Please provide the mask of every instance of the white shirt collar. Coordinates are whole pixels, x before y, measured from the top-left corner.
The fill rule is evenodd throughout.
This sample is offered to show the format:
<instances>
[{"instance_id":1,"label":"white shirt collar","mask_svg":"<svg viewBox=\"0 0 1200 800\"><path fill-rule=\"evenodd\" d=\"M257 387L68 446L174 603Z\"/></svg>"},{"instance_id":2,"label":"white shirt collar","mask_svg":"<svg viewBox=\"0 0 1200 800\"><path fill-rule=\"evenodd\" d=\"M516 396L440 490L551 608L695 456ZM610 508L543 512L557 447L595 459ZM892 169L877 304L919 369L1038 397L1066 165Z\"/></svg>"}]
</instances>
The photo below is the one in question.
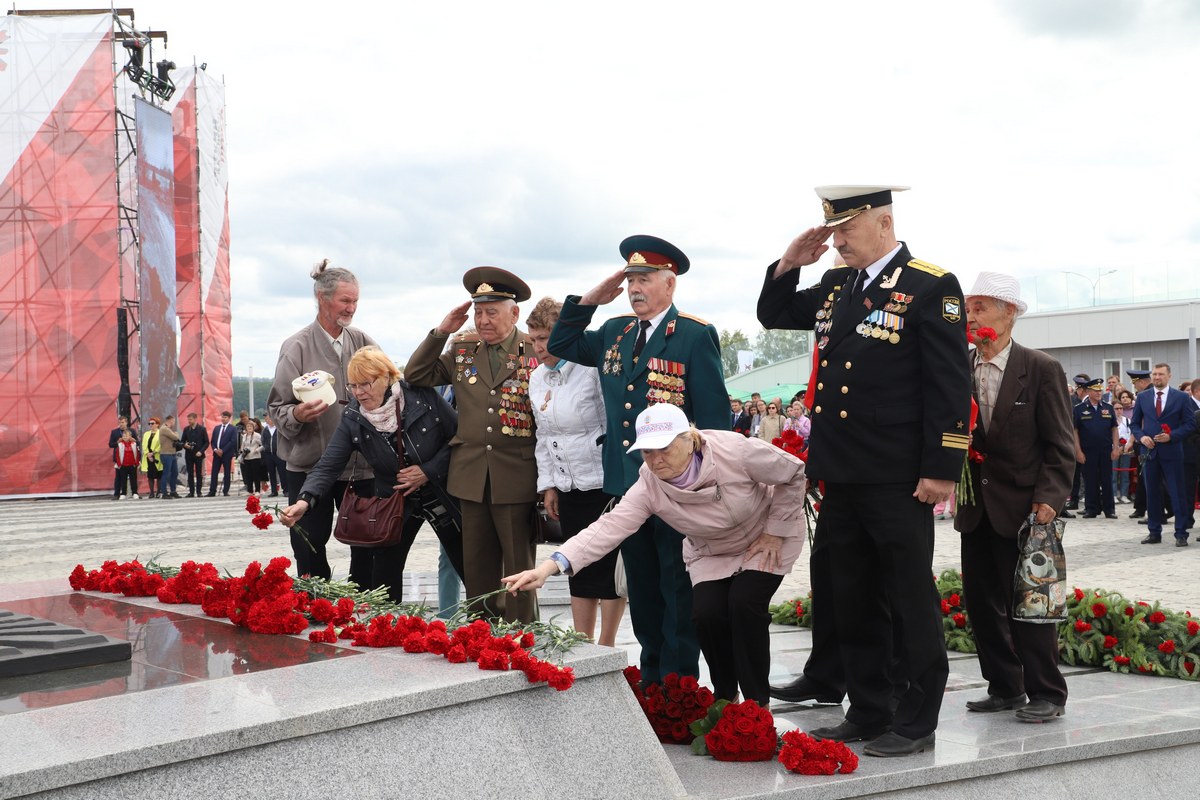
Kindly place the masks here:
<instances>
[{"instance_id":1,"label":"white shirt collar","mask_svg":"<svg viewBox=\"0 0 1200 800\"><path fill-rule=\"evenodd\" d=\"M892 260L902 247L902 243L897 243L897 245L881 258L870 265L866 268L867 277L866 280L868 285L877 278L887 264Z\"/></svg>"},{"instance_id":2,"label":"white shirt collar","mask_svg":"<svg viewBox=\"0 0 1200 800\"><path fill-rule=\"evenodd\" d=\"M670 304L664 310L654 317L649 320L650 325L646 330L646 337L648 341L654 332L660 325L663 319L670 309ZM639 319L638 321L640 326L641 319Z\"/></svg>"}]
</instances>

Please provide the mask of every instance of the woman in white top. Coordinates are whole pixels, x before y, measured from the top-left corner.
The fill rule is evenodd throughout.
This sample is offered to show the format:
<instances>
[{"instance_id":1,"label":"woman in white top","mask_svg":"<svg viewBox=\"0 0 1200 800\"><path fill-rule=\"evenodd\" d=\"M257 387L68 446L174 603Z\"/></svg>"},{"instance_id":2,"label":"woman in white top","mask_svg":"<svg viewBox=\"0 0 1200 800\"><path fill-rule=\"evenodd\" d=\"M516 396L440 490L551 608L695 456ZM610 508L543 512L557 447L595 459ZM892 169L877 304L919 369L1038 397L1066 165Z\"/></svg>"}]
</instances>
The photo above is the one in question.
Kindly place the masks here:
<instances>
[{"instance_id":1,"label":"woman in white top","mask_svg":"<svg viewBox=\"0 0 1200 800\"><path fill-rule=\"evenodd\" d=\"M563 305L549 297L539 300L526 323L541 365L530 376L529 396L536 424L535 450L538 469L538 488L549 516L560 521L564 535L569 538L598 519L612 498L603 492L603 471L600 440L606 428L598 370L558 359L546 350L550 334ZM613 549L604 557L569 578L574 629L594 638L598 606L602 617L599 645L615 646L616 632L625 609L625 600L617 595L615 584L618 549Z\"/></svg>"}]
</instances>

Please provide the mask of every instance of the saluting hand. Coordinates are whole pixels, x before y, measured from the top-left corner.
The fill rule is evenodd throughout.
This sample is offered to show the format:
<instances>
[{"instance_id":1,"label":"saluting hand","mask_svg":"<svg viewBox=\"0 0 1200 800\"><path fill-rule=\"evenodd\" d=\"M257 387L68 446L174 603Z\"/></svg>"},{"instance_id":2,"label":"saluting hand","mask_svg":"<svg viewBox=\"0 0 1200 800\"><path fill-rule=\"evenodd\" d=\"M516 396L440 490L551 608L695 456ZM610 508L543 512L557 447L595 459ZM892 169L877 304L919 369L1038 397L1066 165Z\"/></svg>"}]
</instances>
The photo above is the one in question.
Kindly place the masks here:
<instances>
[{"instance_id":1,"label":"saluting hand","mask_svg":"<svg viewBox=\"0 0 1200 800\"><path fill-rule=\"evenodd\" d=\"M449 335L461 329L468 319L468 311L473 301L469 300L452 309L438 326L436 330L441 335Z\"/></svg>"},{"instance_id":2,"label":"saluting hand","mask_svg":"<svg viewBox=\"0 0 1200 800\"><path fill-rule=\"evenodd\" d=\"M809 229L798 236L791 242L773 273L776 280L787 272L816 262L830 247L824 243L832 233L832 228L818 226Z\"/></svg>"},{"instance_id":3,"label":"saluting hand","mask_svg":"<svg viewBox=\"0 0 1200 800\"><path fill-rule=\"evenodd\" d=\"M594 306L603 305L611 302L622 293L622 284L625 279L624 268L622 268L585 294L580 301L580 305L590 305Z\"/></svg>"}]
</instances>

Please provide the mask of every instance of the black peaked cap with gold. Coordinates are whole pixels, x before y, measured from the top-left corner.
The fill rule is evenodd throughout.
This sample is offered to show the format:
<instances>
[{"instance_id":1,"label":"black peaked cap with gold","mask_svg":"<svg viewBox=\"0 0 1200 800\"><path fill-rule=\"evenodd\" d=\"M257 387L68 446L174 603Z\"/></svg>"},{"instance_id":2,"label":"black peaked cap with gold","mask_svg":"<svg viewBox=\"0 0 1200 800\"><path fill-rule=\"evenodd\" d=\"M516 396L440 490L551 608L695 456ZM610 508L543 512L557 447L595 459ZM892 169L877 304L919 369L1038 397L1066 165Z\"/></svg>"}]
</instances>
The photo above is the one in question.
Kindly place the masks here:
<instances>
[{"instance_id":1,"label":"black peaked cap with gold","mask_svg":"<svg viewBox=\"0 0 1200 800\"><path fill-rule=\"evenodd\" d=\"M473 302L480 303L513 300L519 303L530 299L531 291L527 284L517 276L505 270L491 266L480 266L468 270L463 276L463 285L471 295Z\"/></svg>"},{"instance_id":2,"label":"black peaked cap with gold","mask_svg":"<svg viewBox=\"0 0 1200 800\"><path fill-rule=\"evenodd\" d=\"M907 191L910 187L903 186L838 185L816 186L815 191L821 200L824 214L824 227L834 227L848 221L863 212L875 208L892 204L892 192Z\"/></svg>"}]
</instances>

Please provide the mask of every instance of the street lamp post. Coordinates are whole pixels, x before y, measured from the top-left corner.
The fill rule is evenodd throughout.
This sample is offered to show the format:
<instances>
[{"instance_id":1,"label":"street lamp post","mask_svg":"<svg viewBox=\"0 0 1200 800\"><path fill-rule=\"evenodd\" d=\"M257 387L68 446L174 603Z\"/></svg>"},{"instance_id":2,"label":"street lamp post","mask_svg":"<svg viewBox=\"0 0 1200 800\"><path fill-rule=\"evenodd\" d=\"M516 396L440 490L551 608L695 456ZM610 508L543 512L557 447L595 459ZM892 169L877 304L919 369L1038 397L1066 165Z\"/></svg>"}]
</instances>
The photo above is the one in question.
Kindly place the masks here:
<instances>
[{"instance_id":1,"label":"street lamp post","mask_svg":"<svg viewBox=\"0 0 1200 800\"><path fill-rule=\"evenodd\" d=\"M1093 306L1098 305L1098 287L1101 279L1106 276L1116 272L1119 270L1111 269L1101 273L1098 267L1097 272L1097 277L1093 279L1083 274L1077 272L1062 270L1062 274L1074 275L1082 278L1092 286L1093 292Z\"/></svg>"}]
</instances>

